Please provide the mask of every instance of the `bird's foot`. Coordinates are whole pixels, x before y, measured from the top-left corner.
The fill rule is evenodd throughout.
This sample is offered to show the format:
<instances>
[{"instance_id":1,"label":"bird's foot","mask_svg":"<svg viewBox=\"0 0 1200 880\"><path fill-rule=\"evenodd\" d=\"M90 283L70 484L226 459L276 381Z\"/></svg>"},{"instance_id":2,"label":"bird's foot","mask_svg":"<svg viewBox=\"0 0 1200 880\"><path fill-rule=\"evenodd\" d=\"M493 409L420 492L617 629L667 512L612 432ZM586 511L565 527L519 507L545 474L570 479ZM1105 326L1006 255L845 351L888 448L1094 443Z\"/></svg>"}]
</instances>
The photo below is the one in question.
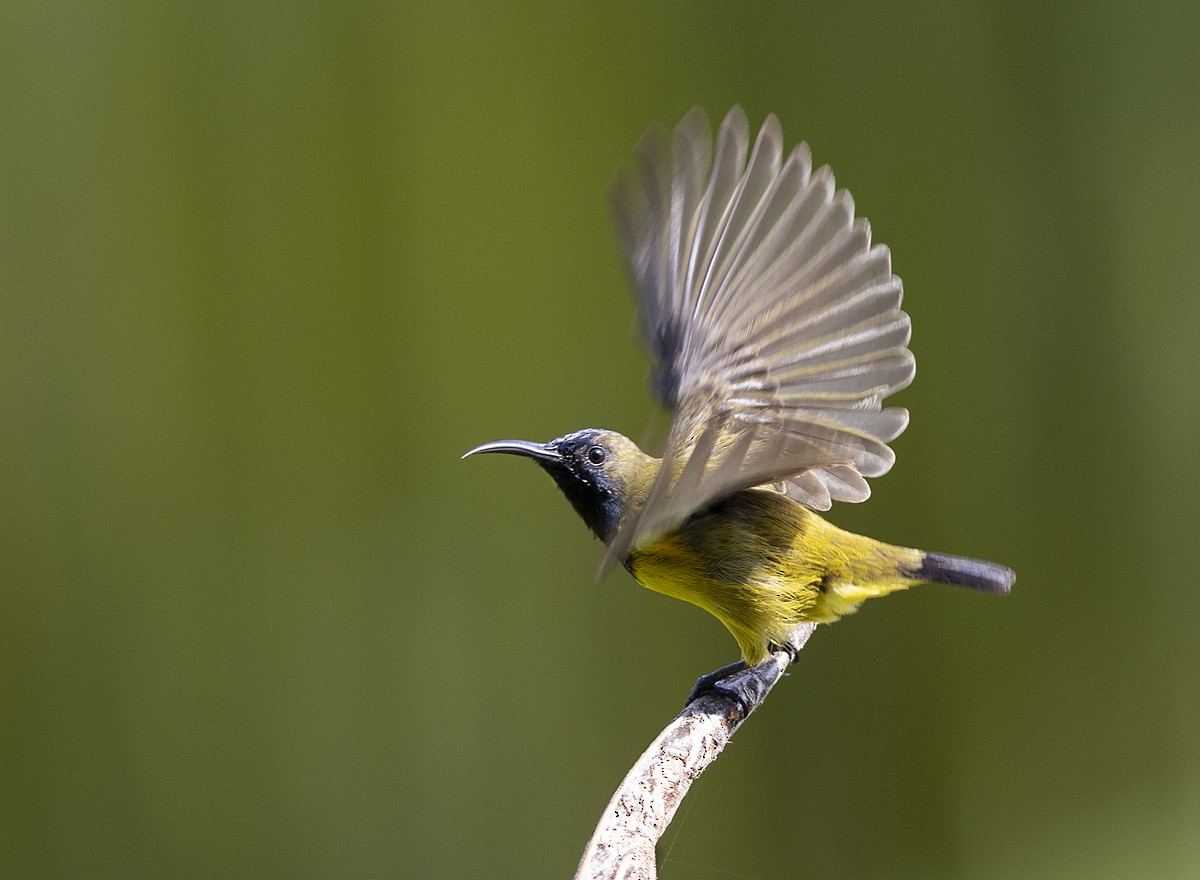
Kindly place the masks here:
<instances>
[{"instance_id":1,"label":"bird's foot","mask_svg":"<svg viewBox=\"0 0 1200 880\"><path fill-rule=\"evenodd\" d=\"M748 708L737 689L722 686L720 682L729 676L749 668L744 660L739 660L698 678L688 696L685 705L689 705L702 696L710 694L716 694L736 700L742 708L744 715L748 713Z\"/></svg>"},{"instance_id":2,"label":"bird's foot","mask_svg":"<svg viewBox=\"0 0 1200 880\"><path fill-rule=\"evenodd\" d=\"M697 699L706 695L714 694L736 701L742 711L743 718L748 716L753 708L747 700L752 700L756 706L760 700L751 693L753 686L747 692L745 681L741 682L742 687L727 686L721 683L728 677L751 669L743 659L700 677L696 682L688 696L685 706L690 705ZM773 643L768 646L768 654L785 653L789 656L788 665L795 661L798 655L798 650L794 645ZM761 665L765 675L766 666L774 662L769 659ZM779 677L776 672L770 683ZM771 687L768 683L766 690ZM760 667L753 667L757 671Z\"/></svg>"}]
</instances>

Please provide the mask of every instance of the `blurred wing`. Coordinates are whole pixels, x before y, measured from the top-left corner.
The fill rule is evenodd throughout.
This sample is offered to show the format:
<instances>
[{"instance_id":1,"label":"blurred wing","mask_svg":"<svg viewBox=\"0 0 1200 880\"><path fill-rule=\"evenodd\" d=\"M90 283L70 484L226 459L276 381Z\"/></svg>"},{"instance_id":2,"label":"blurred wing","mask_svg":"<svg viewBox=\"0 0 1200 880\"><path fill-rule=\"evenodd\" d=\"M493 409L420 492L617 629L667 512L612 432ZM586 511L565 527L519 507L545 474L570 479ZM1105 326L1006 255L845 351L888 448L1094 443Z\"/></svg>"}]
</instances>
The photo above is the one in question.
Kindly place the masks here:
<instances>
[{"instance_id":1,"label":"blurred wing","mask_svg":"<svg viewBox=\"0 0 1200 880\"><path fill-rule=\"evenodd\" d=\"M908 316L900 310L903 286L891 272L889 249L871 243L868 222L855 219L852 196L836 189L828 167L812 172L810 150L802 143L784 160L779 122L768 116L751 151L745 114L735 106L722 123L713 149L707 118L697 109L686 115L670 137L662 126L652 128L638 145L633 163L618 176L612 191L619 235L640 299L643 330L654 360L651 384L663 403L675 411L661 471L638 522L626 524L610 549L610 558L621 559L633 544L674 524L711 501L738 489L769 483L815 509L828 509L832 500L861 501L870 495L864 478L885 474L895 459L887 444L907 427L907 411L882 407L883 398L911 382L915 371Z\"/></svg>"}]
</instances>

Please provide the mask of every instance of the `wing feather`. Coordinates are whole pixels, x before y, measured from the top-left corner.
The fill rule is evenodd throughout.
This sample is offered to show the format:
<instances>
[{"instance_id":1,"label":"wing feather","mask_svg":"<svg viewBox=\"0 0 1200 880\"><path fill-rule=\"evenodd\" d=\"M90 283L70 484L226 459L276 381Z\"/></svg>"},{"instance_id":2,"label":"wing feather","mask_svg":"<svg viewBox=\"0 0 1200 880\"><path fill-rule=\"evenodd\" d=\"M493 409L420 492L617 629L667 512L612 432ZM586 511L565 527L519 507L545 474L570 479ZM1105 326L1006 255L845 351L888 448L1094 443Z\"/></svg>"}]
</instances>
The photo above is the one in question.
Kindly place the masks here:
<instances>
[{"instance_id":1,"label":"wing feather","mask_svg":"<svg viewBox=\"0 0 1200 880\"><path fill-rule=\"evenodd\" d=\"M828 166L812 171L811 152L803 143L785 157L779 120L768 116L751 147L745 113L735 106L718 128L714 146L707 118L698 108L687 115L670 135L659 125L645 134L631 163L614 183L613 198L619 236L640 301L643 331L654 360L651 384L663 403L674 411L660 472L636 521L626 522L610 546L609 561L622 558L633 544L675 524L728 492L769 485L817 509L827 509L833 500L861 501L870 495L865 478L884 474L895 460L888 444L906 428L908 416L904 408L882 408L883 399L912 381L916 365L908 346L911 322L901 309L902 283L891 271L890 251L872 243L869 223L856 217L852 196L837 187Z\"/></svg>"}]
</instances>

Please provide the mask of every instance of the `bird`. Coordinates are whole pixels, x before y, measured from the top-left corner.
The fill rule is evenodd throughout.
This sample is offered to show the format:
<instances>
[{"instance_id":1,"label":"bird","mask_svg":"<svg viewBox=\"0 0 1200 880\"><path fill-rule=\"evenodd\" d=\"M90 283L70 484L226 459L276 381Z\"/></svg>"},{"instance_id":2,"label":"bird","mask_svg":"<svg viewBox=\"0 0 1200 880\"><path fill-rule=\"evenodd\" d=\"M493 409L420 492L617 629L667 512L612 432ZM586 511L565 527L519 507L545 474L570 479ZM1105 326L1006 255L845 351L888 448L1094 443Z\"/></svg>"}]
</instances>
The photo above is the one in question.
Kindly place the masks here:
<instances>
[{"instance_id":1,"label":"bird","mask_svg":"<svg viewBox=\"0 0 1200 880\"><path fill-rule=\"evenodd\" d=\"M896 460L890 444L908 425L908 411L881 403L915 377L910 318L901 308L902 282L892 273L890 249L872 241L870 227L826 165L813 171L810 148L802 142L785 157L781 124L768 115L751 145L745 112L734 105L713 135L707 115L696 107L671 131L658 122L647 131L612 183L611 197L618 237L638 299L641 330L652 360L650 386L672 416L661 459L614 430L588 428L545 442L502 440L477 445L463 456L500 452L530 458L551 476L585 523L606 546L601 572L621 564L641 586L704 608L729 629L742 658L719 672L759 665L776 649L794 652L813 624L832 622L856 611L863 601L928 581L1006 595L1015 581L1014 571L998 563L898 546L840 529L820 515L835 501L862 502L871 494L866 479L884 475Z\"/></svg>"}]
</instances>

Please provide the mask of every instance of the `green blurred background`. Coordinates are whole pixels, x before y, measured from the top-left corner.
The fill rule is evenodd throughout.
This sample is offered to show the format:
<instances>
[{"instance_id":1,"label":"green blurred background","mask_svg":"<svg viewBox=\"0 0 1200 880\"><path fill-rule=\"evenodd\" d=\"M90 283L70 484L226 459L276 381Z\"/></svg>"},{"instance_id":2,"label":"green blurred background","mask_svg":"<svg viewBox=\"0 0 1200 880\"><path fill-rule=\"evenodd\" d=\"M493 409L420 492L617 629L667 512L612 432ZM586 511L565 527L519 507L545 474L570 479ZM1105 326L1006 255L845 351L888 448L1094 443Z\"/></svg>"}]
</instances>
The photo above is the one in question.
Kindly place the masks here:
<instances>
[{"instance_id":1,"label":"green blurred background","mask_svg":"<svg viewBox=\"0 0 1200 880\"><path fill-rule=\"evenodd\" d=\"M622 773L679 707L693 677L735 657L733 640L705 613L634 587L624 572L594 583L599 548L544 474L515 459L458 460L472 444L500 437L548 438L591 424L642 436L653 409L604 195L612 172L650 121L743 103L754 127L770 111L851 189L905 282L920 376L897 400L914 418L870 504L835 508L835 523L894 541L996 559L1018 570L1017 590L1005 601L931 586L880 602L814 638L798 666L693 791L660 848L663 877L1190 878L1200 875L1200 598L1190 540L1197 525L1197 242L1200 238L1200 7L1194 4L796 4L455 4L317 0L293 3L16 3L0 10L0 877L567 877Z\"/></svg>"}]
</instances>

